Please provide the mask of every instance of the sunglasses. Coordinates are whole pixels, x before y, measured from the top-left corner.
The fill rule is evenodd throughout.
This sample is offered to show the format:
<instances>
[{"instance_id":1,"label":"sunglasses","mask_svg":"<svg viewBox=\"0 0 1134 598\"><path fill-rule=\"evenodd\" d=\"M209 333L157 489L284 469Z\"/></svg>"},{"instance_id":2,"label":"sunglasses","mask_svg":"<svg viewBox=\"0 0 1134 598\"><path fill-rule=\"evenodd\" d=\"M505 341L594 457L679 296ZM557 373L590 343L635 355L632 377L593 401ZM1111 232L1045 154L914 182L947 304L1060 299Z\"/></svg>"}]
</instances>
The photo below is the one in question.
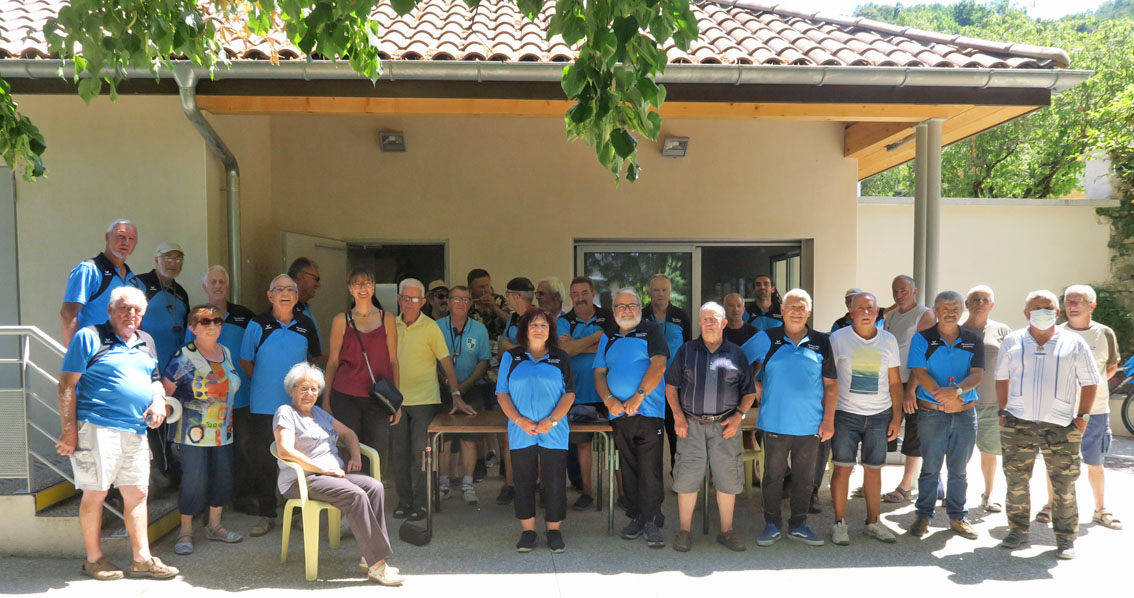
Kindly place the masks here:
<instances>
[{"instance_id":1,"label":"sunglasses","mask_svg":"<svg viewBox=\"0 0 1134 598\"><path fill-rule=\"evenodd\" d=\"M224 319L220 317L214 317L210 318L200 318L197 323L203 326L220 326L224 324Z\"/></svg>"}]
</instances>

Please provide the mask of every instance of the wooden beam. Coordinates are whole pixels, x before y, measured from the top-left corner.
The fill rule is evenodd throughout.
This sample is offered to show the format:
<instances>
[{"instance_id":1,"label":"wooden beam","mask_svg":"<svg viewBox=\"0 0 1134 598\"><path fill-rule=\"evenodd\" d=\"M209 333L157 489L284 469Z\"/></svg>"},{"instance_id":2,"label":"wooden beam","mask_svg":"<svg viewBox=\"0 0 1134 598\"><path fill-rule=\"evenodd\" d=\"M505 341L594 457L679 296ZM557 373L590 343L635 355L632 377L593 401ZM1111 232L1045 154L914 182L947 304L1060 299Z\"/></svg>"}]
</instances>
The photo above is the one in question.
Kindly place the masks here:
<instances>
[{"instance_id":1,"label":"wooden beam","mask_svg":"<svg viewBox=\"0 0 1134 598\"><path fill-rule=\"evenodd\" d=\"M913 134L913 128L919 121L901 122L858 122L847 125L844 132L844 157L851 158L858 158L869 153L878 147L887 145Z\"/></svg>"},{"instance_id":2,"label":"wooden beam","mask_svg":"<svg viewBox=\"0 0 1134 598\"><path fill-rule=\"evenodd\" d=\"M976 106L956 117L944 121L942 129L942 140L946 146L1029 113L1041 107L1037 106ZM888 152L884 145L876 147L859 158L859 169L858 176L861 180L887 169L911 160L915 157L915 147L912 143Z\"/></svg>"},{"instance_id":3,"label":"wooden beam","mask_svg":"<svg viewBox=\"0 0 1134 598\"><path fill-rule=\"evenodd\" d=\"M215 114L394 114L414 116L437 115L485 116L561 117L573 103L563 100L449 98L330 97L308 96L242 96L198 95L198 105ZM973 108L969 105L786 103L771 102L753 103L668 102L662 108L662 117L680 119L751 119L862 122L918 122L930 118L951 118Z\"/></svg>"}]
</instances>

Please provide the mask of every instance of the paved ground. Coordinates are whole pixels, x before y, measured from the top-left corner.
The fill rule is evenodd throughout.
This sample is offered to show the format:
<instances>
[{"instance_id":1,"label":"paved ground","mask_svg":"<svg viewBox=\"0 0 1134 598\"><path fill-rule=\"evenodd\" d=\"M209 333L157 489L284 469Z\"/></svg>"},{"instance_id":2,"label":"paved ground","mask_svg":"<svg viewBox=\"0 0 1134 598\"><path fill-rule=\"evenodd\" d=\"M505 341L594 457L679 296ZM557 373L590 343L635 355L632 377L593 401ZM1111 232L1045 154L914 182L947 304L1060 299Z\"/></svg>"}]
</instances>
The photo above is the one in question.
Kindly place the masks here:
<instances>
[{"instance_id":1,"label":"paved ground","mask_svg":"<svg viewBox=\"0 0 1134 598\"><path fill-rule=\"evenodd\" d=\"M742 583L758 593L765 587L792 591L802 587L841 591L841 595L901 595L921 590L929 595L1004 596L1006 591L1028 592L1030 596L1072 595L1099 588L1120 595L1130 591L1126 574L1134 544L1134 532L1110 530L1089 522L1093 505L1085 475L1078 481L1081 527L1077 561L1056 561L1050 528L1033 523L1031 548L1011 553L995 546L1006 533L1005 515L970 511L981 538L973 542L952 535L940 508L927 536L920 541L904 534L891 546L859 535L865 510L861 500L850 501L852 546L809 547L786 539L769 548L756 547L754 540L763 524L758 495L738 502L737 528L749 546L747 553L733 553L714 543L716 524L709 536L701 536L698 513L693 553L647 549L643 540L627 541L606 535L606 513L570 513L564 529L569 551L553 557L542 543L533 554L519 555L512 549L519 532L509 507L497 507L492 500L499 482L479 484L484 505L473 509L451 499L437 518L433 544L419 549L393 538L396 555L390 561L411 577L402 589L379 588L365 582L357 571L358 554L349 535L334 552L323 541L319 582L304 581L301 536L293 535L288 564L279 564L280 531L233 546L206 542L198 534L197 553L184 558L172 554L173 535L155 545L155 553L183 570L180 579L164 582L129 580L99 583L80 576L76 560L0 558L0 593L80 597L111 592L117 597L153 595L206 597L234 591L249 595L300 596L299 591L337 592L336 597L384 592L428 597L445 591L466 596L505 596L578 597L603 591L648 596L696 595L738 591ZM1132 526L1134 519L1134 440L1116 438L1108 466L1109 507ZM884 507L883 520L893 528L903 530L913 521L912 504ZM822 491L824 513L810 518L814 530L826 535L832 522L829 495ZM107 544L107 553L120 564L129 560L125 541ZM675 496L666 495L667 536L676 529ZM883 471L885 490L894 487L901 469L891 465ZM236 514L226 520L233 529L247 529L253 518ZM979 470L975 458L968 476L979 485ZM970 496L979 496L980 486L970 486ZM621 526L626 518L619 512L615 522ZM393 537L398 522L390 518Z\"/></svg>"}]
</instances>

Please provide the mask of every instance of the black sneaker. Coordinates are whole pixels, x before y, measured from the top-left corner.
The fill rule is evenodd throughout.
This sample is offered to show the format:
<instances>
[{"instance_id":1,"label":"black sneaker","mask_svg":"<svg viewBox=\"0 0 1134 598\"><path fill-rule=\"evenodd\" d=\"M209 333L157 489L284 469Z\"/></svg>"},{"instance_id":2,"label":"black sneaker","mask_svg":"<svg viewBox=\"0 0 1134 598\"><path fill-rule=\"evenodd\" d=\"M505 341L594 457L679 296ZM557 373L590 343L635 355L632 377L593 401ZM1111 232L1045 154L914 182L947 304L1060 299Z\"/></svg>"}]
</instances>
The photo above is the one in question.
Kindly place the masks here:
<instances>
[{"instance_id":1,"label":"black sneaker","mask_svg":"<svg viewBox=\"0 0 1134 598\"><path fill-rule=\"evenodd\" d=\"M499 505L507 505L514 499L515 491L513 486L504 485L501 490L496 499L496 503Z\"/></svg>"},{"instance_id":2,"label":"black sneaker","mask_svg":"<svg viewBox=\"0 0 1134 598\"><path fill-rule=\"evenodd\" d=\"M563 553L567 549L561 533L559 530L548 530L545 535L548 547L552 553Z\"/></svg>"},{"instance_id":3,"label":"black sneaker","mask_svg":"<svg viewBox=\"0 0 1134 598\"><path fill-rule=\"evenodd\" d=\"M590 495L583 494L577 499L573 505L573 509L577 511L584 511L590 509L594 504L594 500Z\"/></svg>"},{"instance_id":4,"label":"black sneaker","mask_svg":"<svg viewBox=\"0 0 1134 598\"><path fill-rule=\"evenodd\" d=\"M536 545L538 537L535 531L523 531L516 545L516 552L523 553L531 552Z\"/></svg>"},{"instance_id":5,"label":"black sneaker","mask_svg":"<svg viewBox=\"0 0 1134 598\"><path fill-rule=\"evenodd\" d=\"M484 480L487 474L487 468L484 459L478 459L474 467L473 474L473 479L474 483L478 483Z\"/></svg>"},{"instance_id":6,"label":"black sneaker","mask_svg":"<svg viewBox=\"0 0 1134 598\"><path fill-rule=\"evenodd\" d=\"M644 527L644 531L646 538L647 546L656 549L665 547L666 543L661 529L654 522L649 522Z\"/></svg>"},{"instance_id":7,"label":"black sneaker","mask_svg":"<svg viewBox=\"0 0 1134 598\"><path fill-rule=\"evenodd\" d=\"M640 518L636 518L631 520L629 524L621 531L621 537L628 540L637 539L643 535L645 528L645 522Z\"/></svg>"}]
</instances>

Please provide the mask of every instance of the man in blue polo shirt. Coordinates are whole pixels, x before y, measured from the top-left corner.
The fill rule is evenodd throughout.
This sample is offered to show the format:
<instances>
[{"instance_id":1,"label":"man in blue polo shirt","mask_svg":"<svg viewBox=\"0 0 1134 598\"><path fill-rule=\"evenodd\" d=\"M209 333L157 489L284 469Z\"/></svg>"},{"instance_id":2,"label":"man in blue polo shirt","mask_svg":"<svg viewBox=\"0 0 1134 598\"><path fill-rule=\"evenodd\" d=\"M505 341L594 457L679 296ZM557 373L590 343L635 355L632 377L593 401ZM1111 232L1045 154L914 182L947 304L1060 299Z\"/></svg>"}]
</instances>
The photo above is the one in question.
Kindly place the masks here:
<instances>
[{"instance_id":1,"label":"man in blue polo shirt","mask_svg":"<svg viewBox=\"0 0 1134 598\"><path fill-rule=\"evenodd\" d=\"M167 578L177 575L177 569L165 565L150 554L146 503L149 484L150 453L145 429L159 426L165 418L165 401L153 339L139 328L147 307L143 293L134 287L119 287L108 294L108 322L82 328L74 337L63 360L58 399L62 433L55 447L59 454L71 457L75 487L84 493L79 516L86 554L81 572L98 580L120 579L125 573L105 558L100 547L102 506L111 485L118 486L123 498L126 529L131 538L133 561L131 576Z\"/></svg>"},{"instance_id":2,"label":"man in blue polo shirt","mask_svg":"<svg viewBox=\"0 0 1134 598\"><path fill-rule=\"evenodd\" d=\"M664 388L662 381L670 353L659 326L652 322L643 321L641 300L633 289L625 288L613 292L612 303L615 323L600 340L593 363L596 390L603 399L610 416L621 465L623 491L630 504L626 514L632 520L621 532L623 539L635 539L645 534L648 547L661 549L666 544L661 530L664 520L660 510L664 491L662 481L663 468Z\"/></svg>"},{"instance_id":3,"label":"man in blue polo shirt","mask_svg":"<svg viewBox=\"0 0 1134 598\"><path fill-rule=\"evenodd\" d=\"M124 286L135 286L134 275L125 261L133 253L139 236L136 226L128 220L116 220L109 226L105 235L105 250L95 257L81 262L74 267L69 274L61 310L62 344L69 347L73 335L80 329L107 321L107 307L112 290Z\"/></svg>"},{"instance_id":4,"label":"man in blue polo shirt","mask_svg":"<svg viewBox=\"0 0 1134 598\"><path fill-rule=\"evenodd\" d=\"M272 423L276 408L291 401L282 382L292 365L319 357L321 352L313 320L295 312L295 304L298 298L298 287L291 277L281 273L271 281L267 294L273 308L252 319L247 326L240 351L241 365L251 380L250 407L250 420L253 438L251 444L256 473L253 482L257 494L260 520L249 532L253 537L264 535L273 527L276 513L276 466L268 448L274 440Z\"/></svg>"},{"instance_id":5,"label":"man in blue polo shirt","mask_svg":"<svg viewBox=\"0 0 1134 598\"><path fill-rule=\"evenodd\" d=\"M671 303L672 289L672 282L666 275L658 273L651 276L648 282L648 291L651 301L642 309L642 320L656 322L660 327L669 351L668 356L671 360L681 346L692 338L691 318L685 311ZM664 407L665 411L665 429L669 444L669 451L671 471L675 461L677 438L674 425L674 415L667 402Z\"/></svg>"},{"instance_id":6,"label":"man in blue polo shirt","mask_svg":"<svg viewBox=\"0 0 1134 598\"><path fill-rule=\"evenodd\" d=\"M911 338L908 361L912 379L916 382L918 430L921 442L922 466L918 481L917 518L908 531L915 537L923 537L933 516L940 483L940 472L943 462L947 469L946 508L952 529L956 534L969 539L977 539L977 533L966 519L967 466L976 442L977 422L975 408L978 401L976 389L983 377L984 363L983 337L958 326L964 310L964 299L958 292L944 290L935 297L934 309L938 325L917 333Z\"/></svg>"},{"instance_id":7,"label":"man in blue polo shirt","mask_svg":"<svg viewBox=\"0 0 1134 598\"><path fill-rule=\"evenodd\" d=\"M783 325L783 319L780 296L770 276L762 274L756 277L754 281L754 302L748 306L744 319L748 323L760 330L765 330Z\"/></svg>"},{"instance_id":8,"label":"man in blue polo shirt","mask_svg":"<svg viewBox=\"0 0 1134 598\"><path fill-rule=\"evenodd\" d=\"M163 368L175 351L184 344L189 304L187 291L174 279L181 273L184 261L184 253L177 243L162 243L157 246L154 259L155 269L137 276L137 281L147 300L147 311L142 324L142 329L154 338L159 360Z\"/></svg>"},{"instance_id":9,"label":"man in blue polo shirt","mask_svg":"<svg viewBox=\"0 0 1134 598\"><path fill-rule=\"evenodd\" d=\"M594 283L589 277L581 276L571 280L569 294L573 308L558 319L557 328L560 334L559 345L570 356L572 368L576 375L575 402L568 415L569 421L576 422L594 421L606 416L605 407L595 388L593 366L596 350L606 328L615 322L611 310L594 305ZM572 433L571 442L576 445L583 488L583 493L572 507L580 512L594 505L593 483L591 475L593 461L592 433Z\"/></svg>"},{"instance_id":10,"label":"man in blue polo shirt","mask_svg":"<svg viewBox=\"0 0 1134 598\"><path fill-rule=\"evenodd\" d=\"M510 280L506 285L505 298L511 312L499 340L499 356L502 358L504 352L508 351L519 345L516 337L519 318L535 305L533 303L535 288L533 284L527 277L517 277Z\"/></svg>"},{"instance_id":11,"label":"man in blue polo shirt","mask_svg":"<svg viewBox=\"0 0 1134 598\"><path fill-rule=\"evenodd\" d=\"M471 293L467 286L458 285L449 290L448 300L449 314L436 322L442 332L452 360L462 398L476 409L485 409L488 403L482 394L488 390L484 384L480 384L487 372L492 356L487 328L481 323L468 317L472 306ZM477 458L476 442L472 435L456 435L451 439L459 441L461 460L463 466L462 497L466 505L475 506L479 503L473 484L473 474ZM440 497L445 500L449 494L449 475L439 475ZM449 474L453 469L446 458L448 446L443 446L440 470Z\"/></svg>"},{"instance_id":12,"label":"man in blue polo shirt","mask_svg":"<svg viewBox=\"0 0 1134 598\"><path fill-rule=\"evenodd\" d=\"M243 512L255 514L251 481L254 477L252 467L254 462L251 448L250 409L250 380L243 368L236 368L240 379L240 385L233 401L232 412L233 439L235 456L234 507ZM239 360L246 328L255 315L249 308L229 301L230 282L227 270L222 265L212 265L202 278L202 288L209 304L215 306L224 316L224 322L218 342L229 350L234 359ZM191 342L196 336L187 328L184 342Z\"/></svg>"},{"instance_id":13,"label":"man in blue polo shirt","mask_svg":"<svg viewBox=\"0 0 1134 598\"><path fill-rule=\"evenodd\" d=\"M837 373L828 336L809 328L807 321L811 314L811 296L801 289L791 289L783 299L784 326L761 331L742 347L749 362L757 366L764 383L756 428L764 432L765 469L761 485L764 505L765 528L757 540L758 546L770 546L782 537L782 518L781 507L785 475L791 470L791 514L788 523L788 537L817 547L825 543L806 525L819 443L828 440L834 433L834 414L837 403Z\"/></svg>"}]
</instances>

